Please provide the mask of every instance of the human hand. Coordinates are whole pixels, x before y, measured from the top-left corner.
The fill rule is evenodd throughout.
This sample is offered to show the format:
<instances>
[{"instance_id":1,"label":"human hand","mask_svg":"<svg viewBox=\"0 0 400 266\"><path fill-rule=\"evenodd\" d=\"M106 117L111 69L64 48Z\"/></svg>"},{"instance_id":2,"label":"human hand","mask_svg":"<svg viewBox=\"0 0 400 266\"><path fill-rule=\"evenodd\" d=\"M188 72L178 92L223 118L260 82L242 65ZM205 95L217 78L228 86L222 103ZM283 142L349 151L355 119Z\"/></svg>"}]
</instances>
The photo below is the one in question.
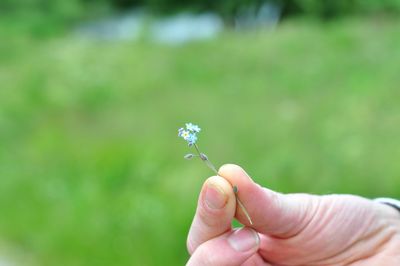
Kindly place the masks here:
<instances>
[{"instance_id":1,"label":"human hand","mask_svg":"<svg viewBox=\"0 0 400 266\"><path fill-rule=\"evenodd\" d=\"M314 265L389 266L400 265L400 213L393 208L361 197L349 195L336 195L318 196L306 194L281 194L262 187L252 181L241 167L234 165L224 165L218 170L219 176L210 177L204 184L200 194L197 210L188 235L187 246L191 257L187 265L271 265L309 266ZM238 208L232 188L233 184L239 188L238 196L252 218L253 223L251 227L243 212ZM234 217L246 226L238 230L232 230L231 222Z\"/></svg>"}]
</instances>

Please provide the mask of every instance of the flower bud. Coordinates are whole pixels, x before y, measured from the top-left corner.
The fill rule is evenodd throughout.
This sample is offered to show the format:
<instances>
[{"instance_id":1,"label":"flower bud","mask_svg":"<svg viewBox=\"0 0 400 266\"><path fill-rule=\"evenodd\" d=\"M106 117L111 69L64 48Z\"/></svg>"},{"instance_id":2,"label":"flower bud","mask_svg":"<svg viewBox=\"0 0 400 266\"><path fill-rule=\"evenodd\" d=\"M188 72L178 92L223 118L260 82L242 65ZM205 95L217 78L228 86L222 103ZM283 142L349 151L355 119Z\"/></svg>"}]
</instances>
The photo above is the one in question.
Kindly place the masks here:
<instances>
[{"instance_id":1,"label":"flower bud","mask_svg":"<svg viewBox=\"0 0 400 266\"><path fill-rule=\"evenodd\" d=\"M186 154L184 157L184 159L189 160L193 158L194 156L195 155L188 153L190 154Z\"/></svg>"},{"instance_id":2,"label":"flower bud","mask_svg":"<svg viewBox=\"0 0 400 266\"><path fill-rule=\"evenodd\" d=\"M200 152L200 157L203 161L207 161L208 159L208 158L205 154L201 153Z\"/></svg>"}]
</instances>

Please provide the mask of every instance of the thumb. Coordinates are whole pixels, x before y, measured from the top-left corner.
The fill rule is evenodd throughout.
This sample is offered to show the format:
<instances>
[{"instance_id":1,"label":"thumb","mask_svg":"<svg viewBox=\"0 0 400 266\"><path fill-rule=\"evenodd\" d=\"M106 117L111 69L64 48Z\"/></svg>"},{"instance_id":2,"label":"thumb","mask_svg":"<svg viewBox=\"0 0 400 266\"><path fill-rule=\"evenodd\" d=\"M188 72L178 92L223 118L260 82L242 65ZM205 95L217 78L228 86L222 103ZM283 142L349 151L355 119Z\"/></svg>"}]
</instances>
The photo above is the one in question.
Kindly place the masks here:
<instances>
[{"instance_id":1,"label":"thumb","mask_svg":"<svg viewBox=\"0 0 400 266\"><path fill-rule=\"evenodd\" d=\"M203 243L224 233L232 229L231 222L235 214L236 206L235 196L229 182L223 178L218 176L214 176L207 179L201 191L195 216L191 225L187 240L187 245L189 253L192 254L196 249L199 246Z\"/></svg>"},{"instance_id":2,"label":"thumb","mask_svg":"<svg viewBox=\"0 0 400 266\"><path fill-rule=\"evenodd\" d=\"M237 206L236 217L242 224L253 227L258 232L284 238L293 236L299 233L311 220L318 207L318 200L317 196L313 196L306 194L293 194L285 195L262 187L254 182L241 167L231 164L225 164L219 170L219 175L227 180L233 186L237 186L238 190L238 196L252 219L253 225L250 224L240 206Z\"/></svg>"},{"instance_id":3,"label":"thumb","mask_svg":"<svg viewBox=\"0 0 400 266\"><path fill-rule=\"evenodd\" d=\"M258 234L253 229L244 227L240 229L226 233L220 236L207 241L200 245L193 254L187 264L189 266L197 265L214 266L228 266L241 265L249 259L253 261L260 260L259 255L256 253L259 247L260 241Z\"/></svg>"}]
</instances>

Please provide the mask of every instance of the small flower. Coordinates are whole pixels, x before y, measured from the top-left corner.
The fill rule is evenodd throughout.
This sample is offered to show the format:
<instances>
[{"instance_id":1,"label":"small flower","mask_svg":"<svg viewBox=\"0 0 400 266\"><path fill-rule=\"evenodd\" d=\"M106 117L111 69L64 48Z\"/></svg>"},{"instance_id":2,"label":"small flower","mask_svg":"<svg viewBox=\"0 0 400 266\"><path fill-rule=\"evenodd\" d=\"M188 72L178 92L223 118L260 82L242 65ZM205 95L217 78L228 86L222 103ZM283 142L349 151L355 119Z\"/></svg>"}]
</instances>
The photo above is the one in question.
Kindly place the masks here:
<instances>
[{"instance_id":1,"label":"small flower","mask_svg":"<svg viewBox=\"0 0 400 266\"><path fill-rule=\"evenodd\" d=\"M184 140L188 141L189 137L190 139L191 133L188 131L184 130L181 134L181 136Z\"/></svg>"},{"instance_id":2,"label":"small flower","mask_svg":"<svg viewBox=\"0 0 400 266\"><path fill-rule=\"evenodd\" d=\"M197 137L195 133L192 133L188 135L190 136L186 139L189 145L190 146L194 145L196 142L197 141Z\"/></svg>"},{"instance_id":3,"label":"small flower","mask_svg":"<svg viewBox=\"0 0 400 266\"><path fill-rule=\"evenodd\" d=\"M178 136L181 137L183 132L186 130L183 128L179 128L178 132Z\"/></svg>"},{"instance_id":4,"label":"small flower","mask_svg":"<svg viewBox=\"0 0 400 266\"><path fill-rule=\"evenodd\" d=\"M195 133L199 133L201 130L201 128L197 125L195 125L191 123L186 123L186 129L190 131Z\"/></svg>"},{"instance_id":5,"label":"small flower","mask_svg":"<svg viewBox=\"0 0 400 266\"><path fill-rule=\"evenodd\" d=\"M191 123L186 123L186 129L184 128L180 128L178 131L178 136L183 138L183 139L187 141L188 145L191 146L195 144L198 138L197 137L197 133L201 130L198 126Z\"/></svg>"}]
</instances>

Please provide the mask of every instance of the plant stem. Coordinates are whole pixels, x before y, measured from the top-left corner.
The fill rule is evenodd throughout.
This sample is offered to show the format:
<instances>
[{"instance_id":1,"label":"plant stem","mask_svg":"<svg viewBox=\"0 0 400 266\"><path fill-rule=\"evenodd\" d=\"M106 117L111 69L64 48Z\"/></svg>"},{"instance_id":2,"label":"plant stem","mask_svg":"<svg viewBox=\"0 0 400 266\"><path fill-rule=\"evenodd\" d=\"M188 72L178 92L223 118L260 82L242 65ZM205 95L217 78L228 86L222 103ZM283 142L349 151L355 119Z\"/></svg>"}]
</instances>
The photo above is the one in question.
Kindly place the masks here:
<instances>
[{"instance_id":1,"label":"plant stem","mask_svg":"<svg viewBox=\"0 0 400 266\"><path fill-rule=\"evenodd\" d=\"M238 190L236 186L235 185L236 189L234 189L237 202L239 206L242 210L250 224L251 225L253 225L253 223L250 216L248 212L241 201L240 200L237 194L238 192Z\"/></svg>"},{"instance_id":2,"label":"plant stem","mask_svg":"<svg viewBox=\"0 0 400 266\"><path fill-rule=\"evenodd\" d=\"M201 159L203 161L204 161L207 166L217 175L218 175L218 172L216 168L206 156L200 152L199 148L197 145L197 144L192 145L194 146L198 155ZM238 189L237 186L234 186L233 189L235 196L237 202L239 206L242 210L250 224L253 225L253 223L250 216L248 212L241 201L240 200L237 194L238 193Z\"/></svg>"},{"instance_id":3,"label":"plant stem","mask_svg":"<svg viewBox=\"0 0 400 266\"><path fill-rule=\"evenodd\" d=\"M204 157L200 151L197 145L198 144L194 144L195 149L199 156L212 171L218 175L218 172L216 168L211 162L208 158L204 158Z\"/></svg>"}]
</instances>

